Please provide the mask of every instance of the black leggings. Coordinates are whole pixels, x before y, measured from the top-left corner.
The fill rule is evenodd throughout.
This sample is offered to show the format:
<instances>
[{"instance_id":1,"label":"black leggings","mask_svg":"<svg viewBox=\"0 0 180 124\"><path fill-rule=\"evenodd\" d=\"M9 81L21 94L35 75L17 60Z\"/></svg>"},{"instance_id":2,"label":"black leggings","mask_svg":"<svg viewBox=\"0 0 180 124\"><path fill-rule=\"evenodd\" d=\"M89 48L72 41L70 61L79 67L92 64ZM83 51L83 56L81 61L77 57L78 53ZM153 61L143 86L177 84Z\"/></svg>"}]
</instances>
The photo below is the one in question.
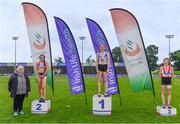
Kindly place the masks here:
<instances>
[{"instance_id":1,"label":"black leggings","mask_svg":"<svg viewBox=\"0 0 180 124\"><path fill-rule=\"evenodd\" d=\"M23 103L25 96L25 94L20 95L22 94L17 94L14 99L14 101L13 105L14 111L16 111L20 112L23 108Z\"/></svg>"}]
</instances>

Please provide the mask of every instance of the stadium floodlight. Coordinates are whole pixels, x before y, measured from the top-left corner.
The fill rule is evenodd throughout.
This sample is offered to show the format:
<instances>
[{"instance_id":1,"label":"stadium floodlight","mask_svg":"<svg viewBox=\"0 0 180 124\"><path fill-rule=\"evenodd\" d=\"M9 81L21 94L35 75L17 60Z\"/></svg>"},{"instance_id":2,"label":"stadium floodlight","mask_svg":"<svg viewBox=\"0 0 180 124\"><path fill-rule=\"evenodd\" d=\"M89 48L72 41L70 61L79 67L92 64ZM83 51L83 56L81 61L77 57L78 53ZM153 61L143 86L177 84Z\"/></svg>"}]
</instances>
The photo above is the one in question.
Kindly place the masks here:
<instances>
[{"instance_id":1,"label":"stadium floodlight","mask_svg":"<svg viewBox=\"0 0 180 124\"><path fill-rule=\"evenodd\" d=\"M79 38L82 42L82 73L83 71L83 41L87 38L84 36L80 36Z\"/></svg>"},{"instance_id":2,"label":"stadium floodlight","mask_svg":"<svg viewBox=\"0 0 180 124\"><path fill-rule=\"evenodd\" d=\"M12 38L15 42L15 58L14 67L14 71L16 68L16 41L17 41L19 37L15 36L12 37Z\"/></svg>"},{"instance_id":3,"label":"stadium floodlight","mask_svg":"<svg viewBox=\"0 0 180 124\"><path fill-rule=\"evenodd\" d=\"M169 34L164 36L169 39L169 59L170 57L170 39L175 37L173 36L175 35Z\"/></svg>"}]
</instances>

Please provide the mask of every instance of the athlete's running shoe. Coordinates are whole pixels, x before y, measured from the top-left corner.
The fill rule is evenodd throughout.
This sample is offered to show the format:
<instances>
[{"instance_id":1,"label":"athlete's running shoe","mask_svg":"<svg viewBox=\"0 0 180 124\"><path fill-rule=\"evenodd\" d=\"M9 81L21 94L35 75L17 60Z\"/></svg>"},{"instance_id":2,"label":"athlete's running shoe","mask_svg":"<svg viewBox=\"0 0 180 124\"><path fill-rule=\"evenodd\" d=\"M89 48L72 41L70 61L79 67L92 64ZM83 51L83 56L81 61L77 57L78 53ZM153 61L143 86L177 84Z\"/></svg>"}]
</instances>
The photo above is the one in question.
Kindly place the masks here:
<instances>
[{"instance_id":1,"label":"athlete's running shoe","mask_svg":"<svg viewBox=\"0 0 180 124\"><path fill-rule=\"evenodd\" d=\"M166 107L165 103L164 105L163 103L163 109L167 108Z\"/></svg>"},{"instance_id":2,"label":"athlete's running shoe","mask_svg":"<svg viewBox=\"0 0 180 124\"><path fill-rule=\"evenodd\" d=\"M98 97L101 97L101 93L99 91L98 93Z\"/></svg>"},{"instance_id":3,"label":"athlete's running shoe","mask_svg":"<svg viewBox=\"0 0 180 124\"><path fill-rule=\"evenodd\" d=\"M45 98L42 98L42 102L45 102L46 101Z\"/></svg>"},{"instance_id":4,"label":"athlete's running shoe","mask_svg":"<svg viewBox=\"0 0 180 124\"><path fill-rule=\"evenodd\" d=\"M41 98L40 97L39 102L42 102L43 100L43 98Z\"/></svg>"},{"instance_id":5,"label":"athlete's running shoe","mask_svg":"<svg viewBox=\"0 0 180 124\"><path fill-rule=\"evenodd\" d=\"M171 105L169 103L168 105L168 109L171 109Z\"/></svg>"},{"instance_id":6,"label":"athlete's running shoe","mask_svg":"<svg viewBox=\"0 0 180 124\"><path fill-rule=\"evenodd\" d=\"M106 91L104 94L105 97L108 97L108 95Z\"/></svg>"}]
</instances>

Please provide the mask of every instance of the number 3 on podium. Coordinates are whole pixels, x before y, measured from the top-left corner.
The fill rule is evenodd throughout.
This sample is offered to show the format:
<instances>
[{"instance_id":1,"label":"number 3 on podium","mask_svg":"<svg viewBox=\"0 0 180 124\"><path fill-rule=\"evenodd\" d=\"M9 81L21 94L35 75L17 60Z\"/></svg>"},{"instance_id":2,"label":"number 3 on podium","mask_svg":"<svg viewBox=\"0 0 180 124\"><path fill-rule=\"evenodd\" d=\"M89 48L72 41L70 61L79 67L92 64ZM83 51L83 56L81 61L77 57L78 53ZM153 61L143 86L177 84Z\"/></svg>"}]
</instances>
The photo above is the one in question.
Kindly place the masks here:
<instances>
[{"instance_id":1,"label":"number 3 on podium","mask_svg":"<svg viewBox=\"0 0 180 124\"><path fill-rule=\"evenodd\" d=\"M168 114L171 114L171 110L168 110Z\"/></svg>"},{"instance_id":2,"label":"number 3 on podium","mask_svg":"<svg viewBox=\"0 0 180 124\"><path fill-rule=\"evenodd\" d=\"M41 109L41 104L36 104L36 108L37 106L36 110L40 111Z\"/></svg>"},{"instance_id":3,"label":"number 3 on podium","mask_svg":"<svg viewBox=\"0 0 180 124\"><path fill-rule=\"evenodd\" d=\"M99 100L99 104L101 104L101 109L104 109L104 100L103 98L100 102Z\"/></svg>"}]
</instances>

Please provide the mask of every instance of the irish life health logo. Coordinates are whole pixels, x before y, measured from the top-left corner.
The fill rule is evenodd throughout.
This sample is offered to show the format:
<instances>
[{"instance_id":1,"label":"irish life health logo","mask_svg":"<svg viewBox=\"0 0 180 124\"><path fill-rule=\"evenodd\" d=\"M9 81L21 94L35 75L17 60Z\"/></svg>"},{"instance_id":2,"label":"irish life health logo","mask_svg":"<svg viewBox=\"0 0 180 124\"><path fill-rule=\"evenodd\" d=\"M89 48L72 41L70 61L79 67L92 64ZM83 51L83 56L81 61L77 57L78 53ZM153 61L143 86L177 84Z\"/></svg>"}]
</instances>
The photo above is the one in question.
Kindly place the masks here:
<instances>
[{"instance_id":1,"label":"irish life health logo","mask_svg":"<svg viewBox=\"0 0 180 124\"><path fill-rule=\"evenodd\" d=\"M41 50L45 48L46 42L45 37L44 37L38 33L36 34L35 35L35 40L33 44L36 49Z\"/></svg>"},{"instance_id":2,"label":"irish life health logo","mask_svg":"<svg viewBox=\"0 0 180 124\"><path fill-rule=\"evenodd\" d=\"M140 52L140 48L138 44L137 43L130 40L129 40L127 41L126 42L126 46L125 53L129 56L135 56Z\"/></svg>"}]
</instances>

